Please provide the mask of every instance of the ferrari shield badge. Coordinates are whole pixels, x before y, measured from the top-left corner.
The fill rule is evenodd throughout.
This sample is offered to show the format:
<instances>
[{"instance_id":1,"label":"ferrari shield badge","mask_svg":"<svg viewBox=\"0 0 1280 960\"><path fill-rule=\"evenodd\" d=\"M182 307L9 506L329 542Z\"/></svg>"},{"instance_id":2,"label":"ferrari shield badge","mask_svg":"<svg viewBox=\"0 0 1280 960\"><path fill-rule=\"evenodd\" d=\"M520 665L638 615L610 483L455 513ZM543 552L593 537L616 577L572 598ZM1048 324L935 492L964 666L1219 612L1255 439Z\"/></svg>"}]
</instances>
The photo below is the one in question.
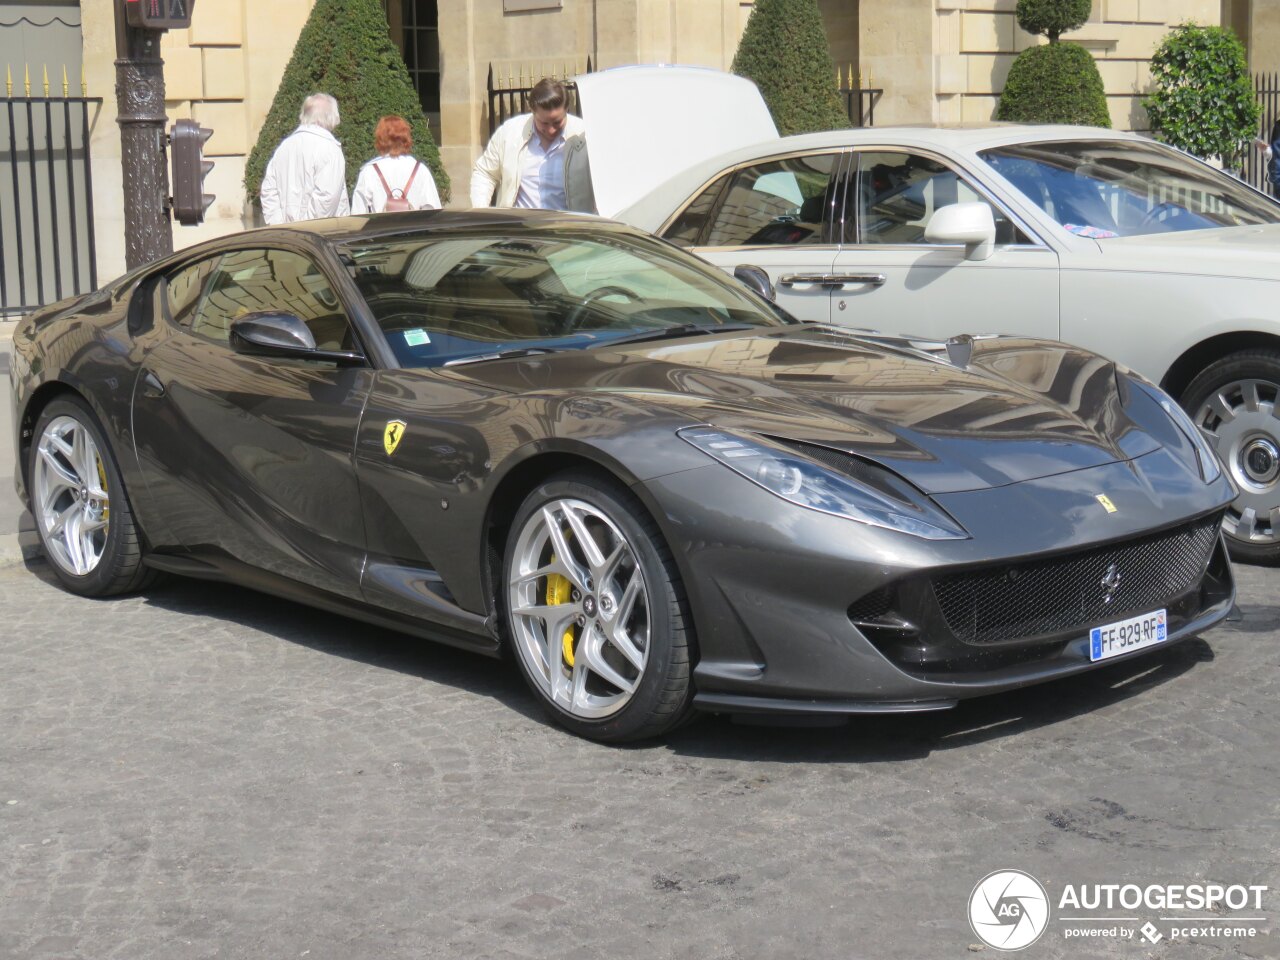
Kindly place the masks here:
<instances>
[{"instance_id":1,"label":"ferrari shield badge","mask_svg":"<svg viewBox=\"0 0 1280 960\"><path fill-rule=\"evenodd\" d=\"M1117 509L1107 495L1103 494L1096 494L1095 498L1108 514L1117 512Z\"/></svg>"},{"instance_id":2,"label":"ferrari shield badge","mask_svg":"<svg viewBox=\"0 0 1280 960\"><path fill-rule=\"evenodd\" d=\"M403 421L399 420L392 420L387 423L384 432L384 447L388 456L395 453L407 428L407 424Z\"/></svg>"}]
</instances>

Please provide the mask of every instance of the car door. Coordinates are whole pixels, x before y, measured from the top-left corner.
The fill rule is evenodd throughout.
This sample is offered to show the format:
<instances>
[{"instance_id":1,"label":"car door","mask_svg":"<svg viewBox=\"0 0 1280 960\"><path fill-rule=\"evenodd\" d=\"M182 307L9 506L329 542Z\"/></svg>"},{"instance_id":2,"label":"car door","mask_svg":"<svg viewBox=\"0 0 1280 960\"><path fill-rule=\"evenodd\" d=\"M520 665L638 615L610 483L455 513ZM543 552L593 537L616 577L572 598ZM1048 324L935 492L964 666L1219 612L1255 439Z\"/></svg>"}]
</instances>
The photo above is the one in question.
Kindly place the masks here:
<instances>
[{"instance_id":1,"label":"car door","mask_svg":"<svg viewBox=\"0 0 1280 960\"><path fill-rule=\"evenodd\" d=\"M959 333L1002 333L1058 339L1059 335L1059 255L949 162L928 151L867 147L853 152L847 189L842 198L840 244L831 273L832 321L844 325L944 339ZM987 259L967 259L964 246L929 243L925 238L925 226L936 209L958 202L986 202L991 206L997 229L995 249Z\"/></svg>"},{"instance_id":2,"label":"car door","mask_svg":"<svg viewBox=\"0 0 1280 960\"><path fill-rule=\"evenodd\" d=\"M134 393L133 420L137 451L151 496L178 543L215 563L226 557L325 590L357 598L366 542L352 455L359 418L373 379L368 367L340 367L334 362L258 357L237 353L229 343L230 326L236 318L259 311L291 312L308 324L320 349L358 349L346 309L335 292L339 289L309 253L266 246L231 251L184 265L162 278L153 296L153 325Z\"/></svg>"},{"instance_id":3,"label":"car door","mask_svg":"<svg viewBox=\"0 0 1280 960\"><path fill-rule=\"evenodd\" d=\"M819 323L831 320L831 296L822 278L831 271L836 254L831 213L840 189L842 166L848 151L824 150L778 156L742 165L724 174L693 199L662 235L731 274L738 265L749 264L765 269L774 285L778 304L800 319Z\"/></svg>"}]
</instances>

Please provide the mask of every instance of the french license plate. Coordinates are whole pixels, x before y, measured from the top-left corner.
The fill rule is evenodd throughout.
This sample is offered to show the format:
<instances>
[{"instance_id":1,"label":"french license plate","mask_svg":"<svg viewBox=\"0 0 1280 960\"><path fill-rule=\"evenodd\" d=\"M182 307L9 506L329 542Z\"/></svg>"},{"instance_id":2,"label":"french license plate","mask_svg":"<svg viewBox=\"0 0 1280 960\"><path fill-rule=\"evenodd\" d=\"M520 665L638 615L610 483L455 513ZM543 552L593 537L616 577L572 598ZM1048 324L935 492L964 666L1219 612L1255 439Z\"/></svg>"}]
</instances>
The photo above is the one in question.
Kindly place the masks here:
<instances>
[{"instance_id":1,"label":"french license plate","mask_svg":"<svg viewBox=\"0 0 1280 960\"><path fill-rule=\"evenodd\" d=\"M1090 633L1090 657L1092 661L1100 661L1163 642L1167 639L1167 616L1165 608L1149 613L1092 629Z\"/></svg>"}]
</instances>

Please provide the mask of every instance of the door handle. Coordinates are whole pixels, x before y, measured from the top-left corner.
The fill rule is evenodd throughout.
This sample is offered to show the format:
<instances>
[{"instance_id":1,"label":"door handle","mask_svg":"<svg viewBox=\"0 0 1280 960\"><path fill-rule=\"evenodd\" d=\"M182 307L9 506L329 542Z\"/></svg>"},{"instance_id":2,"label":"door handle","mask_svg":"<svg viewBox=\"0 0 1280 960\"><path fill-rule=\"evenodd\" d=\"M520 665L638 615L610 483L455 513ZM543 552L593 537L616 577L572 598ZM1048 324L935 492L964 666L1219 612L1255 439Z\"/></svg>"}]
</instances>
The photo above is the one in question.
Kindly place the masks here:
<instances>
[{"instance_id":1,"label":"door handle","mask_svg":"<svg viewBox=\"0 0 1280 960\"><path fill-rule=\"evenodd\" d=\"M780 277L778 282L780 286L789 287L796 285L821 285L826 286L831 284L831 275L823 274L787 274Z\"/></svg>"},{"instance_id":2,"label":"door handle","mask_svg":"<svg viewBox=\"0 0 1280 960\"><path fill-rule=\"evenodd\" d=\"M876 286L880 286L886 283L887 277L883 274L838 274L829 276L829 282L833 285L842 286L846 284L862 284Z\"/></svg>"},{"instance_id":3,"label":"door handle","mask_svg":"<svg viewBox=\"0 0 1280 960\"><path fill-rule=\"evenodd\" d=\"M166 392L166 388L156 375L149 371L144 371L142 375L142 381L141 392L144 398L155 399L163 397Z\"/></svg>"},{"instance_id":4,"label":"door handle","mask_svg":"<svg viewBox=\"0 0 1280 960\"><path fill-rule=\"evenodd\" d=\"M884 274L788 274L779 278L779 285L786 287L803 284L810 285L820 285L826 288L835 289L841 288L847 284L864 284L879 286L885 283L887 278Z\"/></svg>"}]
</instances>

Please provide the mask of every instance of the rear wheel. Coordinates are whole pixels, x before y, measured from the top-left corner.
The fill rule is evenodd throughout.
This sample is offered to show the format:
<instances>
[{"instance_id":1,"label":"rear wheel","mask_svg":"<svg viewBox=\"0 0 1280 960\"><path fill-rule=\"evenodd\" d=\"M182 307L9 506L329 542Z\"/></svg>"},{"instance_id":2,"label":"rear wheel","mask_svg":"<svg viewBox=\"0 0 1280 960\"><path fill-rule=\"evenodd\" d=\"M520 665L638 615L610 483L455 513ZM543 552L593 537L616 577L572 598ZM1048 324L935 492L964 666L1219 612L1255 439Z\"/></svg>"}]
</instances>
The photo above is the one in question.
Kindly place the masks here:
<instances>
[{"instance_id":1,"label":"rear wheel","mask_svg":"<svg viewBox=\"0 0 1280 960\"><path fill-rule=\"evenodd\" d=\"M141 538L133 517L120 472L103 430L88 405L78 397L67 396L52 401L39 416L29 454L30 504L44 551L60 581L71 591L86 596L109 596L141 588L151 575L142 564Z\"/></svg>"},{"instance_id":2,"label":"rear wheel","mask_svg":"<svg viewBox=\"0 0 1280 960\"><path fill-rule=\"evenodd\" d=\"M675 727L691 709L691 630L682 587L669 552L655 524L632 494L606 477L587 473L560 474L530 493L515 517L506 546L504 568L506 628L522 673L553 719L577 734L601 741L623 741L655 736Z\"/></svg>"},{"instance_id":3,"label":"rear wheel","mask_svg":"<svg viewBox=\"0 0 1280 960\"><path fill-rule=\"evenodd\" d=\"M1280 351L1252 351L1234 354L1212 363L1191 382L1181 399L1184 407L1215 449L1226 470L1241 492L1228 509L1223 525L1232 559L1265 564L1280 564Z\"/></svg>"}]
</instances>

